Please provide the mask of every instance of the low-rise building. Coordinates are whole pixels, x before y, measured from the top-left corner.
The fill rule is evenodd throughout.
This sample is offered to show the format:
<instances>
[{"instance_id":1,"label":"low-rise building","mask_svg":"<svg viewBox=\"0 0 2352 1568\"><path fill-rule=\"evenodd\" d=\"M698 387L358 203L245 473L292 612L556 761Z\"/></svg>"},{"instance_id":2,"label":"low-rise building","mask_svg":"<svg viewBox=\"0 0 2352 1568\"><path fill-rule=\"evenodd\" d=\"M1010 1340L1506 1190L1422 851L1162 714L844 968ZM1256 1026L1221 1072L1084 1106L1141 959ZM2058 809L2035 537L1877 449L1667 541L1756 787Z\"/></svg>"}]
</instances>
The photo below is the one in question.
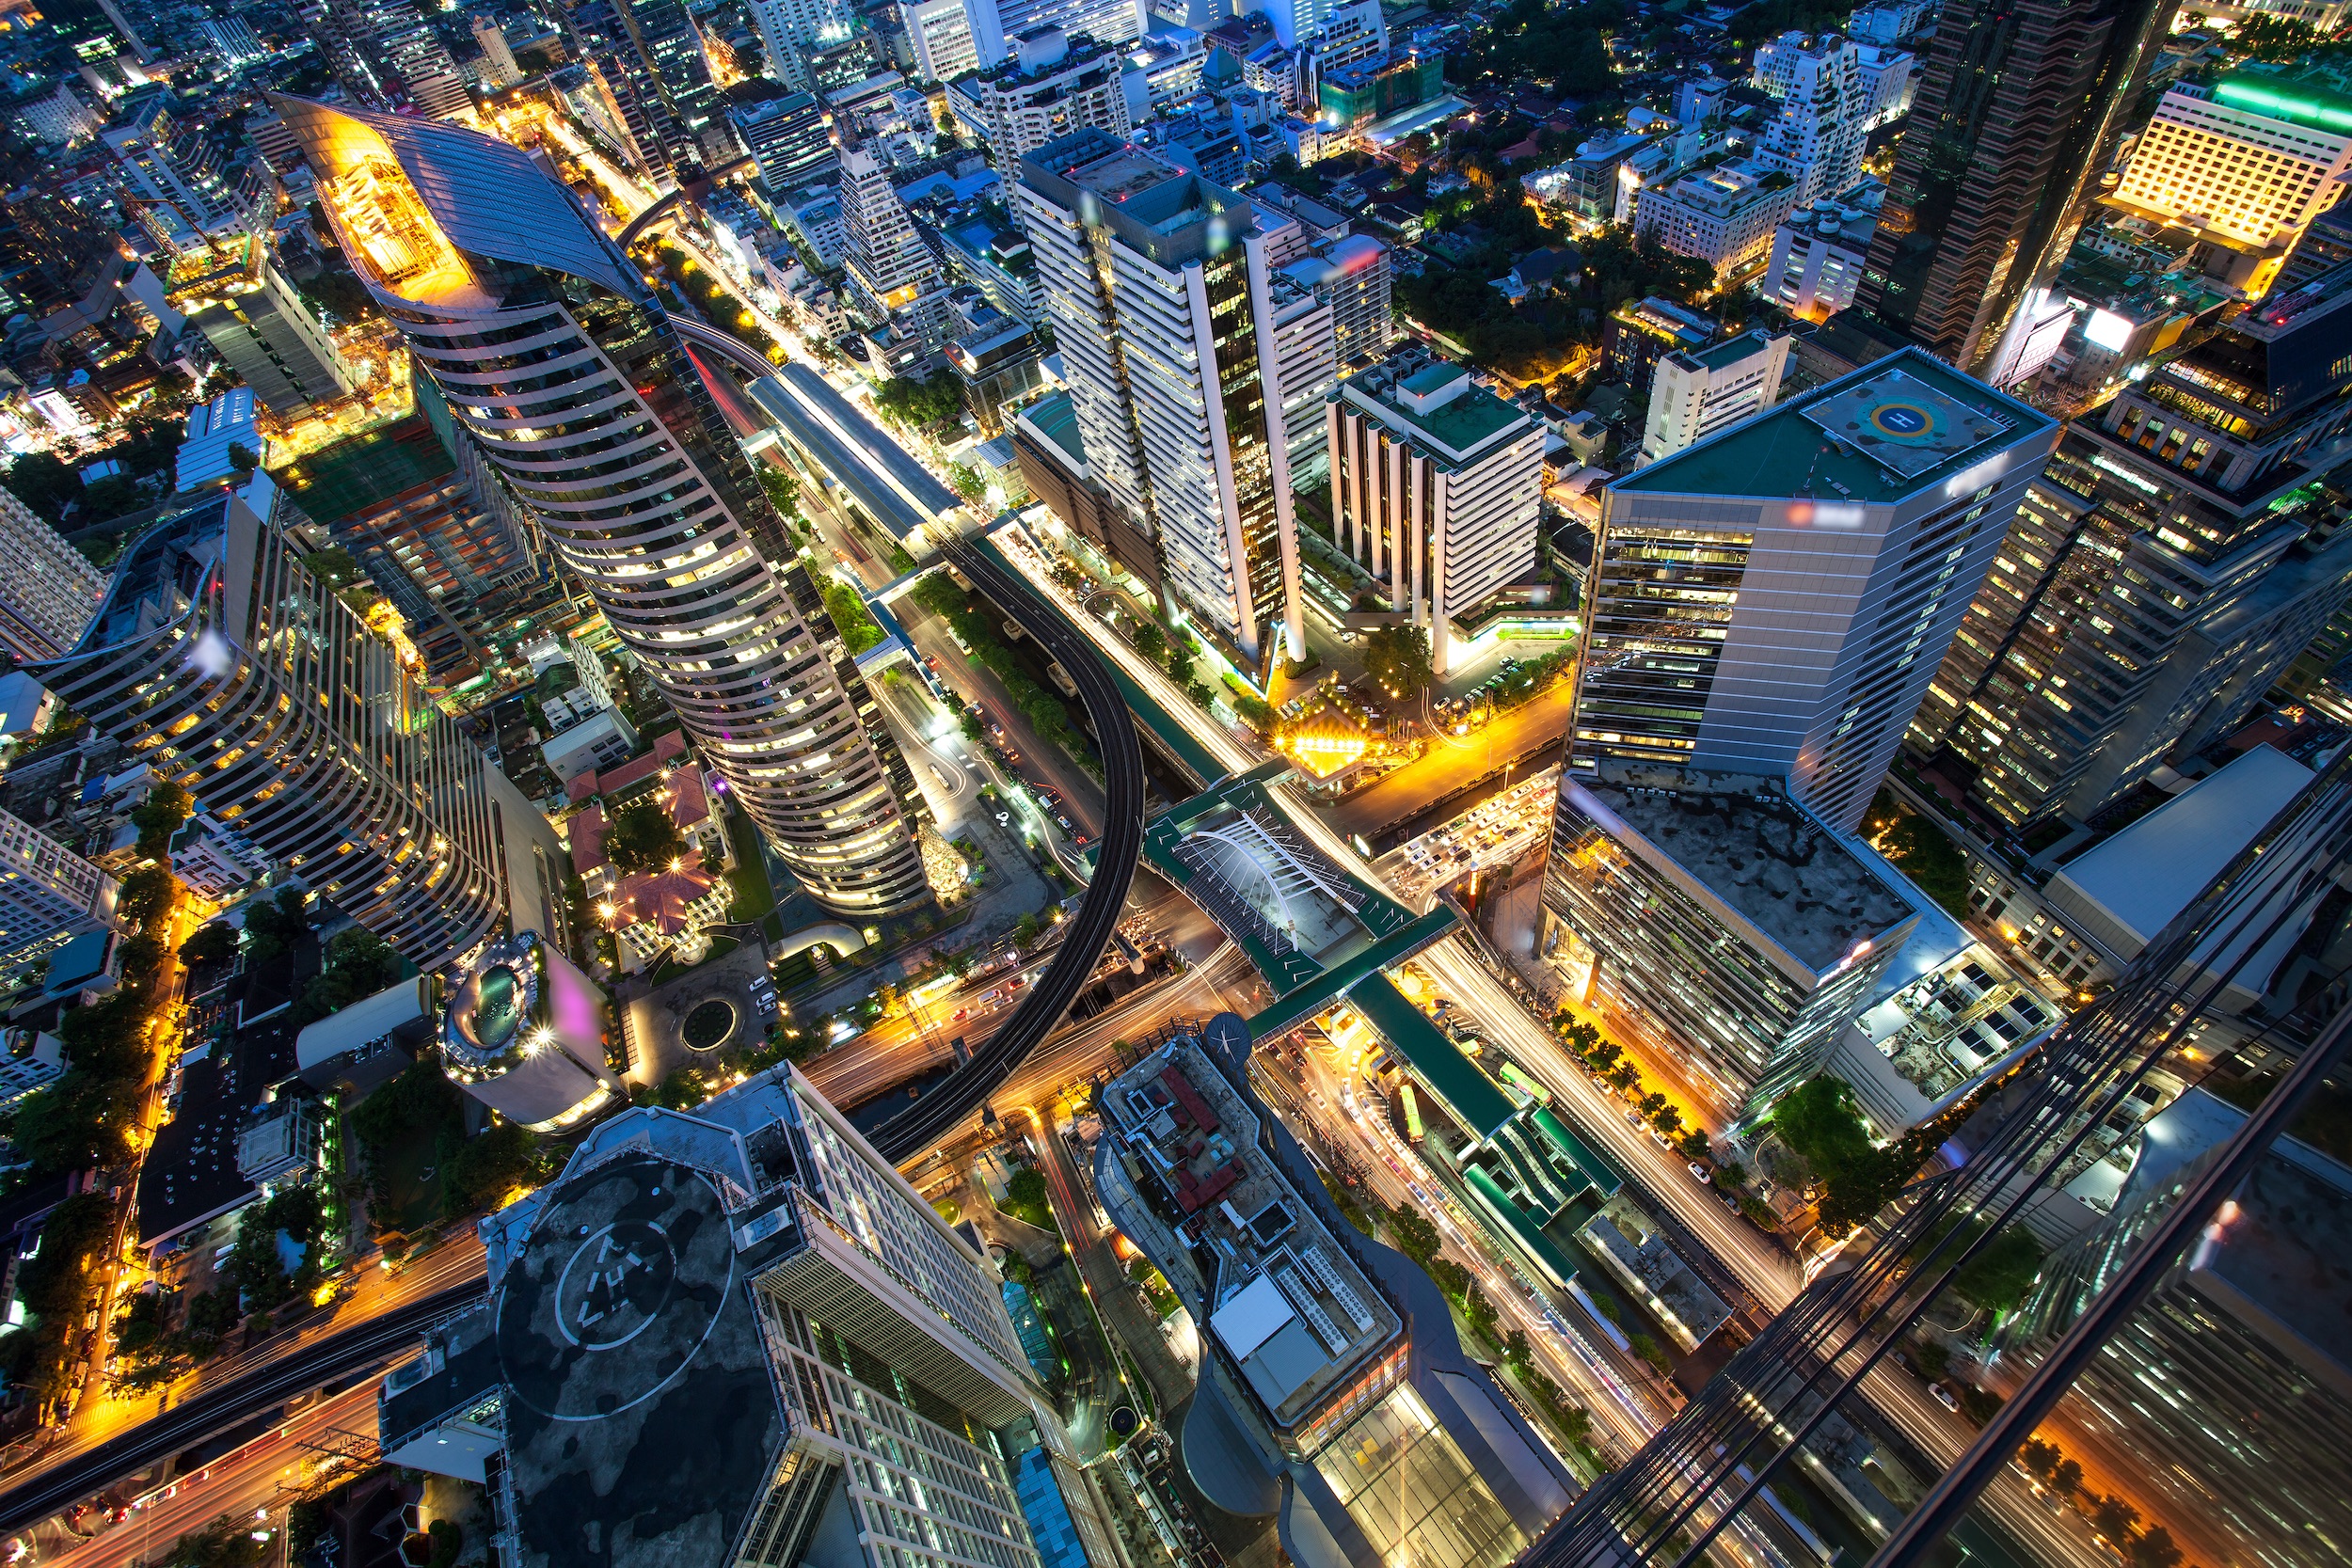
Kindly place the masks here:
<instances>
[{"instance_id":1,"label":"low-rise building","mask_svg":"<svg viewBox=\"0 0 2352 1568\"><path fill-rule=\"evenodd\" d=\"M640 736L628 719L616 708L605 707L542 741L541 750L548 769L564 784L580 775L614 768L627 761L637 750Z\"/></svg>"},{"instance_id":2,"label":"low-rise building","mask_svg":"<svg viewBox=\"0 0 2352 1568\"><path fill-rule=\"evenodd\" d=\"M1795 205L1800 186L1788 173L1737 161L1687 174L1664 183L1644 186L1635 203L1631 224L1638 233L1671 251L1707 262L1713 269L1719 289L1734 286L1748 274L1760 269L1769 257L1776 229Z\"/></svg>"}]
</instances>

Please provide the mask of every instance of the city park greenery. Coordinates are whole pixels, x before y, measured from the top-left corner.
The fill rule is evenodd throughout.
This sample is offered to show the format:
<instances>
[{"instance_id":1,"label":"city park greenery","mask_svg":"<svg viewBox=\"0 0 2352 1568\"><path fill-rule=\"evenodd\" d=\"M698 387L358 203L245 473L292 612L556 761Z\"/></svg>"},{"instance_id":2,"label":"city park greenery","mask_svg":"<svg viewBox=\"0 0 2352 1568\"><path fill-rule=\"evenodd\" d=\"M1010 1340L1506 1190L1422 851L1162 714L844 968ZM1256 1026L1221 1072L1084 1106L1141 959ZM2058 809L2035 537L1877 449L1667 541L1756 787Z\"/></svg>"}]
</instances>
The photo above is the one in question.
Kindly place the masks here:
<instances>
[{"instance_id":1,"label":"city park greenery","mask_svg":"<svg viewBox=\"0 0 2352 1568\"><path fill-rule=\"evenodd\" d=\"M657 800L647 799L622 805L613 812L601 848L613 870L621 876L667 870L688 854L690 846L664 805Z\"/></svg>"}]
</instances>

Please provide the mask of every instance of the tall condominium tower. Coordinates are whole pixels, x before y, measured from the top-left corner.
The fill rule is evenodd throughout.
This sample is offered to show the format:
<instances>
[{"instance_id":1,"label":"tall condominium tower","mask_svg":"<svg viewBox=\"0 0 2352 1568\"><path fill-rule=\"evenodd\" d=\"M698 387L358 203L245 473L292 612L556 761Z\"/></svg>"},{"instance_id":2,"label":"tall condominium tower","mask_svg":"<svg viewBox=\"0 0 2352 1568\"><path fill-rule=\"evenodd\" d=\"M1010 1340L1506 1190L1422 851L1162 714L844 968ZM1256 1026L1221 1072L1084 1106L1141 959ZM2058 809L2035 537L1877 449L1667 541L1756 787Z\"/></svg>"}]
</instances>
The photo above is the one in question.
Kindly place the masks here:
<instances>
[{"instance_id":1,"label":"tall condominium tower","mask_svg":"<svg viewBox=\"0 0 2352 1568\"><path fill-rule=\"evenodd\" d=\"M353 389L349 368L321 324L278 270L265 239L246 234L215 248L191 251L174 258L166 279L168 302L192 320L225 363L237 372L265 408L282 418L298 416L315 404L342 397Z\"/></svg>"},{"instance_id":2,"label":"tall condominium tower","mask_svg":"<svg viewBox=\"0 0 2352 1568\"><path fill-rule=\"evenodd\" d=\"M1865 84L1856 44L1830 34L1815 39L1802 33L1787 33L1757 46L1753 71L1754 83L1780 102L1755 152L1756 162L1793 180L1799 205L1836 196L1851 187L1860 178L1865 146L1875 116L1872 97Z\"/></svg>"},{"instance_id":3,"label":"tall condominium tower","mask_svg":"<svg viewBox=\"0 0 2352 1568\"><path fill-rule=\"evenodd\" d=\"M1019 201L1066 365L1084 449L1098 486L1157 544L1172 610L1192 614L1242 665L1260 666L1274 648L1270 627L1279 626L1289 657L1304 657L1296 546L1266 239L1248 200L1101 131L1088 130L1048 144L1022 159Z\"/></svg>"},{"instance_id":4,"label":"tall condominium tower","mask_svg":"<svg viewBox=\"0 0 2352 1568\"><path fill-rule=\"evenodd\" d=\"M506 834L520 833L535 812L424 694L391 645L380 640L294 556L285 535L230 493L143 531L119 560L102 608L74 648L31 672L100 732L194 795L201 807L421 966L432 969L476 947L507 911Z\"/></svg>"},{"instance_id":5,"label":"tall condominium tower","mask_svg":"<svg viewBox=\"0 0 2352 1568\"><path fill-rule=\"evenodd\" d=\"M1544 431L1530 416L1473 383L1467 369L1414 346L1338 385L1325 407L1334 541L1388 586L1391 610L1410 611L1411 625L1427 629L1434 666L1443 673L1470 650L1454 633L1451 622L1534 566L1541 500Z\"/></svg>"},{"instance_id":6,"label":"tall condominium tower","mask_svg":"<svg viewBox=\"0 0 2352 1568\"><path fill-rule=\"evenodd\" d=\"M1019 182L1021 159L1035 150L1075 132L1091 127L1123 138L1134 126L1134 109L1125 90L1126 54L1111 43L1049 30L1016 40L1010 53L998 65L950 78L946 92L952 116L985 145L1009 196Z\"/></svg>"},{"instance_id":7,"label":"tall condominium tower","mask_svg":"<svg viewBox=\"0 0 2352 1568\"><path fill-rule=\"evenodd\" d=\"M883 335L885 355L897 369L940 350L952 336L946 278L937 257L914 228L892 184L888 167L851 135L844 135L838 153L838 198L847 242L845 251L850 292L864 316Z\"/></svg>"},{"instance_id":8,"label":"tall condominium tower","mask_svg":"<svg viewBox=\"0 0 2352 1568\"><path fill-rule=\"evenodd\" d=\"M115 879L79 854L8 813L0 812L0 975L13 976L79 935L112 925L119 888Z\"/></svg>"},{"instance_id":9,"label":"tall condominium tower","mask_svg":"<svg viewBox=\"0 0 2352 1568\"><path fill-rule=\"evenodd\" d=\"M2352 366L2342 351L2352 324L2352 264L2262 304L2071 424L2016 515L2000 557L1918 711L1907 744L1922 757L1943 753L1983 807L2016 827L2065 815L2083 819L2137 785L2171 752L2193 752L2240 721L2343 602L2352 579L2352 534L2313 532L2324 509L2306 488L2352 436Z\"/></svg>"},{"instance_id":10,"label":"tall condominium tower","mask_svg":"<svg viewBox=\"0 0 2352 1568\"><path fill-rule=\"evenodd\" d=\"M812 895L843 913L876 914L916 907L930 896L909 822L851 697L859 680L827 622L814 636L798 604L820 604L688 355L642 277L547 168L517 148L454 127L282 100L279 106L317 171L324 204L361 277L400 324L420 364L440 388L457 423L474 436L681 719L709 762Z\"/></svg>"},{"instance_id":11,"label":"tall condominium tower","mask_svg":"<svg viewBox=\"0 0 2352 1568\"><path fill-rule=\"evenodd\" d=\"M1999 378L2006 339L2026 324L2072 245L2139 87L2145 55L2172 8L2159 0L2095 0L2081 6L2048 0L1963 0L1942 12L1928 53L1909 127L1902 139L1856 304L1894 336L1919 345L1968 373Z\"/></svg>"},{"instance_id":12,"label":"tall condominium tower","mask_svg":"<svg viewBox=\"0 0 2352 1568\"><path fill-rule=\"evenodd\" d=\"M666 100L681 138L680 160L708 156L706 137L716 129L723 132L723 106L712 75L701 34L681 0L622 0L622 15L655 85Z\"/></svg>"},{"instance_id":13,"label":"tall condominium tower","mask_svg":"<svg viewBox=\"0 0 2352 1568\"><path fill-rule=\"evenodd\" d=\"M484 63L483 84L494 90L520 82L522 74L500 22L491 15L475 15L470 20L470 31L482 52Z\"/></svg>"},{"instance_id":14,"label":"tall condominium tower","mask_svg":"<svg viewBox=\"0 0 2352 1568\"><path fill-rule=\"evenodd\" d=\"M0 489L0 644L21 663L54 658L75 645L96 610L106 585L106 576L12 494Z\"/></svg>"},{"instance_id":15,"label":"tall condominium tower","mask_svg":"<svg viewBox=\"0 0 2352 1568\"><path fill-rule=\"evenodd\" d=\"M1842 832L1855 829L2000 545L2025 489L2058 438L2058 422L1914 349L1892 356L1644 467L1608 487L1587 596L1590 627L1573 721L1572 769L1613 759L1788 780L1788 794Z\"/></svg>"},{"instance_id":16,"label":"tall condominium tower","mask_svg":"<svg viewBox=\"0 0 2352 1568\"><path fill-rule=\"evenodd\" d=\"M1041 1536L1054 1528L1053 1561L1116 1568L1122 1560L1014 1329L993 1270L789 1065L760 1075L688 1113L635 1109L587 1132L562 1177L485 1221L491 1298L431 1336L425 1353L388 1377L378 1409L384 1451L396 1462L479 1481L488 1473L501 1560L519 1564L724 1562L769 1568L1041 1568Z\"/></svg>"}]
</instances>

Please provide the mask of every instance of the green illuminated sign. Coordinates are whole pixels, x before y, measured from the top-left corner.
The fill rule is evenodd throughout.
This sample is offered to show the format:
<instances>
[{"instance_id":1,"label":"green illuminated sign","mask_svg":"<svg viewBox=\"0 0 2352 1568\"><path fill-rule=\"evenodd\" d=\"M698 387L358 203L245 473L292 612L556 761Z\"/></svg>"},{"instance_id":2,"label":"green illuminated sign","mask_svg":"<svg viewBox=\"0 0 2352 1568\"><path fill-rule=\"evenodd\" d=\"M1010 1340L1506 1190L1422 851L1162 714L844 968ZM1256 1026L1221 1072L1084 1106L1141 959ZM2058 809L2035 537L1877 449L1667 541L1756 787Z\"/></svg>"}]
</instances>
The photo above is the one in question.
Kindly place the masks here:
<instances>
[{"instance_id":1,"label":"green illuminated sign","mask_svg":"<svg viewBox=\"0 0 2352 1568\"><path fill-rule=\"evenodd\" d=\"M2333 130L2352 132L2352 106L2261 86L2235 78L2219 83L2216 92L2225 103Z\"/></svg>"}]
</instances>

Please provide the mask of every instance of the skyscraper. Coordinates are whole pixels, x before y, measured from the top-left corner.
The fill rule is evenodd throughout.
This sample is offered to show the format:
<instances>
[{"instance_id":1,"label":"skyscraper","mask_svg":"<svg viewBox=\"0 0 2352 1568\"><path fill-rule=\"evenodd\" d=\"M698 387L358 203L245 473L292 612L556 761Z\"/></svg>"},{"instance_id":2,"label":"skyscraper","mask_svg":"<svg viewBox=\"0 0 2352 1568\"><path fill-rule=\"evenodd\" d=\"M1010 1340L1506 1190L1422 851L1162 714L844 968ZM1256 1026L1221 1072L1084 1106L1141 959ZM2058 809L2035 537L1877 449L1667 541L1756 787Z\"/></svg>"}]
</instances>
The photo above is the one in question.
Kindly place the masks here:
<instances>
[{"instance_id":1,"label":"skyscraper","mask_svg":"<svg viewBox=\"0 0 2352 1568\"><path fill-rule=\"evenodd\" d=\"M667 103L678 135L672 157L678 162L707 159L713 154L707 138L723 119L723 107L699 30L681 0L619 0L623 18L656 87Z\"/></svg>"},{"instance_id":2,"label":"skyscraper","mask_svg":"<svg viewBox=\"0 0 2352 1568\"><path fill-rule=\"evenodd\" d=\"M362 105L387 109L405 104L436 119L470 108L471 101L451 55L410 0L303 0L298 12L342 87Z\"/></svg>"},{"instance_id":3,"label":"skyscraper","mask_svg":"<svg viewBox=\"0 0 2352 1568\"><path fill-rule=\"evenodd\" d=\"M1304 657L1296 544L1265 238L1247 199L1092 129L1050 143L1022 159L1019 200L1067 369L1084 450L1096 484L1157 545L1171 611L1193 615L1238 664L1255 669L1272 653L1276 625L1290 657Z\"/></svg>"},{"instance_id":4,"label":"skyscraper","mask_svg":"<svg viewBox=\"0 0 2352 1568\"><path fill-rule=\"evenodd\" d=\"M1857 826L2058 427L2054 420L1962 375L1919 350L1904 350L1621 478L1607 489L1588 593L1589 630L1573 721L1572 770L1607 759L1786 779L1789 795L1841 832Z\"/></svg>"},{"instance_id":5,"label":"skyscraper","mask_svg":"<svg viewBox=\"0 0 2352 1568\"><path fill-rule=\"evenodd\" d=\"M1915 343L1969 373L1998 380L2006 339L2027 324L2072 245L2138 89L2147 51L2173 8L2158 0L2095 0L2084 6L2043 0L1969 0L1946 9L1938 21L1856 303L1893 337Z\"/></svg>"},{"instance_id":6,"label":"skyscraper","mask_svg":"<svg viewBox=\"0 0 2352 1568\"><path fill-rule=\"evenodd\" d=\"M1114 44L1050 30L1017 40L1007 56L995 66L963 73L947 81L946 97L951 115L985 145L1009 196L1019 182L1021 159L1037 149L1083 129L1094 128L1122 138L1134 126L1133 111L1123 81L1129 68L1125 54Z\"/></svg>"},{"instance_id":7,"label":"skyscraper","mask_svg":"<svg viewBox=\"0 0 2352 1568\"><path fill-rule=\"evenodd\" d=\"M502 1560L532 1565L603 1560L724 1562L787 1568L810 1557L840 1568L1040 1568L1038 1506L1046 1502L1095 1568L1122 1562L1050 1403L1026 1360L991 1266L788 1065L762 1074L687 1113L635 1109L586 1133L562 1177L485 1221L492 1299L433 1334L424 1354L387 1378L378 1416L387 1458L472 1481L500 1477L489 1495Z\"/></svg>"},{"instance_id":8,"label":"skyscraper","mask_svg":"<svg viewBox=\"0 0 2352 1568\"><path fill-rule=\"evenodd\" d=\"M79 641L104 592L107 577L11 493L0 489L0 645L23 663L56 657Z\"/></svg>"},{"instance_id":9,"label":"skyscraper","mask_svg":"<svg viewBox=\"0 0 2352 1568\"><path fill-rule=\"evenodd\" d=\"M522 834L535 813L427 697L394 652L297 561L281 532L231 493L147 530L122 554L100 612L70 652L31 672L77 712L166 779L189 789L200 806L422 968L433 969L478 945L507 911L506 834Z\"/></svg>"},{"instance_id":10,"label":"skyscraper","mask_svg":"<svg viewBox=\"0 0 2352 1568\"><path fill-rule=\"evenodd\" d=\"M1770 407L1776 399L1789 352L1790 338L1756 328L1721 343L1695 350L1676 350L1657 360L1640 453L1642 463L1655 462Z\"/></svg>"},{"instance_id":11,"label":"skyscraper","mask_svg":"<svg viewBox=\"0 0 2352 1568\"><path fill-rule=\"evenodd\" d=\"M859 718L855 671L702 379L639 272L544 166L519 149L455 127L281 100L278 106L312 161L326 211L361 277L400 324L420 364L441 389L458 424L474 435L730 788L812 896L841 912L874 915L917 907L930 896L908 816Z\"/></svg>"},{"instance_id":12,"label":"skyscraper","mask_svg":"<svg viewBox=\"0 0 2352 1568\"><path fill-rule=\"evenodd\" d=\"M278 268L264 238L244 234L216 248L189 251L173 259L165 280L169 303L189 317L227 365L237 372L269 411L285 419L351 392L353 383L341 352Z\"/></svg>"},{"instance_id":13,"label":"skyscraper","mask_svg":"<svg viewBox=\"0 0 2352 1568\"><path fill-rule=\"evenodd\" d=\"M2291 293L2275 295L2069 425L2054 456L2031 485L1991 574L1916 713L1908 744L1920 756L1947 755L1979 804L2016 827L2063 815L2084 819L2137 785L2172 752L2194 752L2241 721L2352 590L2352 534L2314 535L2313 467L2352 433L2352 369L2342 351L2352 319L2352 263Z\"/></svg>"}]
</instances>

